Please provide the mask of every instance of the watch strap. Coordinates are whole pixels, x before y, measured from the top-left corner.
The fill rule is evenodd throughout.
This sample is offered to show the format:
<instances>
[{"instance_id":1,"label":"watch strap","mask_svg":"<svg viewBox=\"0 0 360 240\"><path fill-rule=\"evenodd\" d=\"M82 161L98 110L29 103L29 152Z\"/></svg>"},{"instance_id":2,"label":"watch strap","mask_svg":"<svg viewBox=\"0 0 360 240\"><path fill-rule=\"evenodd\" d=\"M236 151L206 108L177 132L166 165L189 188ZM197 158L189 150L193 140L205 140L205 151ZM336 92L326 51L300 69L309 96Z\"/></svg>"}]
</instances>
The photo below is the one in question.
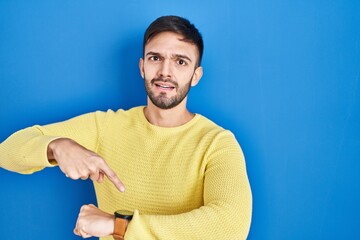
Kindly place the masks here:
<instances>
[{"instance_id":1,"label":"watch strap","mask_svg":"<svg viewBox=\"0 0 360 240\"><path fill-rule=\"evenodd\" d=\"M128 224L128 220L121 218L115 218L114 232L113 237L116 240L124 240L124 237L126 229Z\"/></svg>"}]
</instances>

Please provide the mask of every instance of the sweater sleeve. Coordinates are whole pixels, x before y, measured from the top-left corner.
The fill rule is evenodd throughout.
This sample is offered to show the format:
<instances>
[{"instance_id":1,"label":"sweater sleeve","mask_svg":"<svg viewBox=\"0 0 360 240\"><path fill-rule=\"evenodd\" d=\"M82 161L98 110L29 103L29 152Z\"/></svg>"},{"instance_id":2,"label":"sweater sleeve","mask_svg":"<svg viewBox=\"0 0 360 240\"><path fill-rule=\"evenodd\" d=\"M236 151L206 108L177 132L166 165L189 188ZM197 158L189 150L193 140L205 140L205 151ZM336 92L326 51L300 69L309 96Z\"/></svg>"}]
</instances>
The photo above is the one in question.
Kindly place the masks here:
<instances>
[{"instance_id":1,"label":"sweater sleeve","mask_svg":"<svg viewBox=\"0 0 360 240\"><path fill-rule=\"evenodd\" d=\"M99 135L101 122L104 121L105 113L101 112L97 112L95 113L90 113L79 116L66 121L42 126L37 125L18 131L13 134L0 144L0 167L12 171L24 174L30 174L41 170L46 167L51 167L57 165L48 161L47 156L47 147L50 142L58 138L70 138L87 148L94 151L96 147Z\"/></svg>"},{"instance_id":2,"label":"sweater sleeve","mask_svg":"<svg viewBox=\"0 0 360 240\"><path fill-rule=\"evenodd\" d=\"M245 161L240 147L232 134L226 131L215 139L206 156L207 162L205 171L203 199L204 203L202 207L188 212L176 215L143 215L136 209L125 236L127 239L230 239L246 239L250 228L252 209L252 195L246 171Z\"/></svg>"}]
</instances>

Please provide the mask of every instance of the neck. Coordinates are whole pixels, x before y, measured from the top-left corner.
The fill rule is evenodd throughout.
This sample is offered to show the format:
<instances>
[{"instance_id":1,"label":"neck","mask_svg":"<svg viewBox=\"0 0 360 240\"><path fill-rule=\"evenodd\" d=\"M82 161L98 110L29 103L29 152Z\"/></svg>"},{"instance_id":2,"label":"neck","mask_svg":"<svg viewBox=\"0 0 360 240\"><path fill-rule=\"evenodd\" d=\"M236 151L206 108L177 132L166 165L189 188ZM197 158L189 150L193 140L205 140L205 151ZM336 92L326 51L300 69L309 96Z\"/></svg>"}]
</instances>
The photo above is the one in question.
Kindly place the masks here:
<instances>
[{"instance_id":1,"label":"neck","mask_svg":"<svg viewBox=\"0 0 360 240\"><path fill-rule=\"evenodd\" d=\"M188 111L186 107L186 99L185 99L177 106L173 108L169 109L161 109L156 106L148 99L148 104L144 109L144 114L147 120L152 124L161 127L177 127L183 125L191 120L194 116L194 114Z\"/></svg>"}]
</instances>

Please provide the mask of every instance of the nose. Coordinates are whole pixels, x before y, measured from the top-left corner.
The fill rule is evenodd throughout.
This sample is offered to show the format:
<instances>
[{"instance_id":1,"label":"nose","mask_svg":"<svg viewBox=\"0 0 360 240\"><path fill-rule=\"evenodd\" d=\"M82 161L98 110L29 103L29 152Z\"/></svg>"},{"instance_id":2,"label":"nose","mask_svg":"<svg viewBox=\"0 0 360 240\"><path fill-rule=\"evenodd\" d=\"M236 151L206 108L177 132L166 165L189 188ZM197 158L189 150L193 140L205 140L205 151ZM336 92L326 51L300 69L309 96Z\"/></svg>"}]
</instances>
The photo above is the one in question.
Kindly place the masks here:
<instances>
[{"instance_id":1,"label":"nose","mask_svg":"<svg viewBox=\"0 0 360 240\"><path fill-rule=\"evenodd\" d=\"M171 64L169 60L168 59L164 59L166 60L162 61L158 74L160 74L158 75L164 78L171 78Z\"/></svg>"}]
</instances>

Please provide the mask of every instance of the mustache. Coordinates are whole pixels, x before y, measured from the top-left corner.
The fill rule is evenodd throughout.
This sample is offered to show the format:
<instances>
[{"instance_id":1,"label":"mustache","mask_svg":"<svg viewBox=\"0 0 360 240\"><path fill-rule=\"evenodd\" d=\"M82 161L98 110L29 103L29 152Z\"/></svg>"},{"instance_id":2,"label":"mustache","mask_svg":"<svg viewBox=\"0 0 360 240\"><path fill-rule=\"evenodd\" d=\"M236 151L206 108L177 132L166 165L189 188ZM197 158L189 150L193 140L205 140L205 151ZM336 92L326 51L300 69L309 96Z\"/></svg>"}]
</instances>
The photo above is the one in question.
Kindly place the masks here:
<instances>
[{"instance_id":1,"label":"mustache","mask_svg":"<svg viewBox=\"0 0 360 240\"><path fill-rule=\"evenodd\" d=\"M159 78L154 78L151 80L151 84L153 84L157 82L171 83L171 84L175 86L175 88L178 88L178 84L177 82L173 80L168 78L164 78L158 77Z\"/></svg>"}]
</instances>

